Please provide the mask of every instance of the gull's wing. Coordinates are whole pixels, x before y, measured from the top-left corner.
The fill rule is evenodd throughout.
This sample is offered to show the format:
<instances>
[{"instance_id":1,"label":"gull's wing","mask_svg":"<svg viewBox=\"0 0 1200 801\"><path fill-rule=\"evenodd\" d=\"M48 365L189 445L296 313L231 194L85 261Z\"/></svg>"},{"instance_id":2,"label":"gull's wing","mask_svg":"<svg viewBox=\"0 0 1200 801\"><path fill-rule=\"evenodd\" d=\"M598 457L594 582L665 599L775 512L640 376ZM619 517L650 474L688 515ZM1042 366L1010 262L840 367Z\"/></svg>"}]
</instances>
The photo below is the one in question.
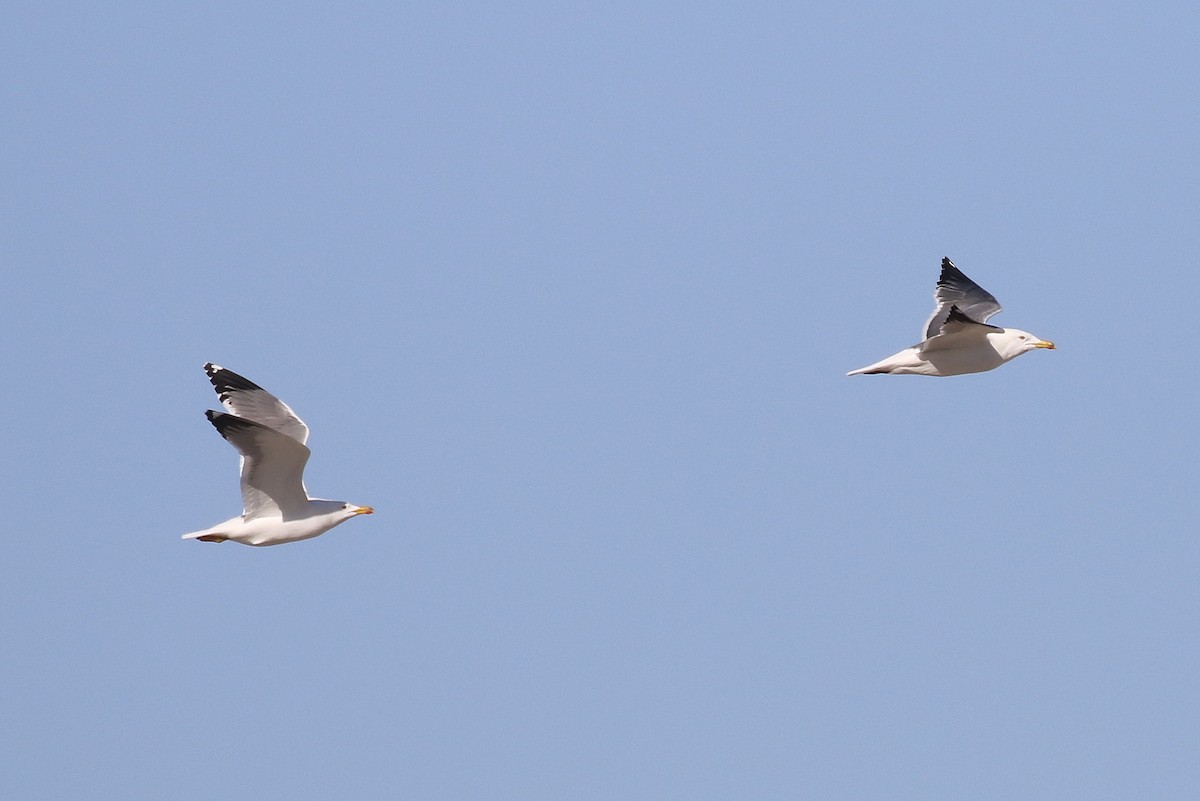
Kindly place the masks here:
<instances>
[{"instance_id":1,"label":"gull's wing","mask_svg":"<svg viewBox=\"0 0 1200 801\"><path fill-rule=\"evenodd\" d=\"M242 456L241 465L241 486L244 502L244 518L248 520L260 517L281 516L284 520L304 515L309 501L303 482L303 471L311 451L295 439L260 423L222 412L207 411L206 416L222 436L234 446Z\"/></svg>"},{"instance_id":2,"label":"gull's wing","mask_svg":"<svg viewBox=\"0 0 1200 801\"><path fill-rule=\"evenodd\" d=\"M928 339L939 334L948 318L952 307L957 307L960 313L970 321L982 324L1001 310L1001 306L993 296L962 273L949 258L943 258L941 272L934 295L936 306L934 313L926 323L924 335Z\"/></svg>"},{"instance_id":3,"label":"gull's wing","mask_svg":"<svg viewBox=\"0 0 1200 801\"><path fill-rule=\"evenodd\" d=\"M946 311L946 317L939 330L917 346L922 351L928 351L961 346L965 343L970 342L970 336L981 337L990 332L1003 331L1004 329L987 324L977 322L963 314L957 306L952 304Z\"/></svg>"},{"instance_id":4,"label":"gull's wing","mask_svg":"<svg viewBox=\"0 0 1200 801\"><path fill-rule=\"evenodd\" d=\"M213 363L206 363L204 368L222 404L231 414L264 425L290 437L303 445L307 442L309 430L305 423L284 403L258 385L233 372Z\"/></svg>"}]
</instances>

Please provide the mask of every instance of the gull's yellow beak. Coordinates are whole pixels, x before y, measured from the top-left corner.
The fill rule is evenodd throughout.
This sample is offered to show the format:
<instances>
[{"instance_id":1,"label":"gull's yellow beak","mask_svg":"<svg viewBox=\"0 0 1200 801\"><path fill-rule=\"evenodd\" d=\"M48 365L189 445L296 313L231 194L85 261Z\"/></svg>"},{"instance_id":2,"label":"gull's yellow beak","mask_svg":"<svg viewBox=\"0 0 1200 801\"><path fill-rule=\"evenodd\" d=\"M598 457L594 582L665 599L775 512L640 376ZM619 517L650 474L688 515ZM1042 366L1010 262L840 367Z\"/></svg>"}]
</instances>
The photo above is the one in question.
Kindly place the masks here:
<instances>
[{"instance_id":1,"label":"gull's yellow beak","mask_svg":"<svg viewBox=\"0 0 1200 801\"><path fill-rule=\"evenodd\" d=\"M373 514L374 511L372 507L366 506L357 509L355 513L357 515L366 515Z\"/></svg>"},{"instance_id":2,"label":"gull's yellow beak","mask_svg":"<svg viewBox=\"0 0 1200 801\"><path fill-rule=\"evenodd\" d=\"M1053 342L1047 341L1040 341L1034 345L1035 348L1056 349L1056 347Z\"/></svg>"}]
</instances>

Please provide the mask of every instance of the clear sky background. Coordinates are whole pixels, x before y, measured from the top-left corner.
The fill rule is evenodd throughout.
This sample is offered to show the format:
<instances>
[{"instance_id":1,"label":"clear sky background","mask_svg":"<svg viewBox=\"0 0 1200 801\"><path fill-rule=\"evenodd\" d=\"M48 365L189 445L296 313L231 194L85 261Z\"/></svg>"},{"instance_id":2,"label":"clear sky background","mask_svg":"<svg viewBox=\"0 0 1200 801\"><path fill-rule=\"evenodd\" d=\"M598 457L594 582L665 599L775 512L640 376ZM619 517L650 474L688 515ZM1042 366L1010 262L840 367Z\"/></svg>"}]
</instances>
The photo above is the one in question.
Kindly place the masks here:
<instances>
[{"instance_id":1,"label":"clear sky background","mask_svg":"<svg viewBox=\"0 0 1200 801\"><path fill-rule=\"evenodd\" d=\"M1200 786L1200 578L1195 421L1200 19L1193 3L665 3L147 4L8 3L0 16L3 312L3 556L0 560L0 796L7 798L286 799L1180 799ZM240 512L235 453L202 417L217 402L200 367L212 359L286 399L313 427L309 490L377 509L315 540L264 550L178 539ZM1006 305L997 320L1057 342L991 373L954 378L843 376L918 340L944 255Z\"/></svg>"}]
</instances>

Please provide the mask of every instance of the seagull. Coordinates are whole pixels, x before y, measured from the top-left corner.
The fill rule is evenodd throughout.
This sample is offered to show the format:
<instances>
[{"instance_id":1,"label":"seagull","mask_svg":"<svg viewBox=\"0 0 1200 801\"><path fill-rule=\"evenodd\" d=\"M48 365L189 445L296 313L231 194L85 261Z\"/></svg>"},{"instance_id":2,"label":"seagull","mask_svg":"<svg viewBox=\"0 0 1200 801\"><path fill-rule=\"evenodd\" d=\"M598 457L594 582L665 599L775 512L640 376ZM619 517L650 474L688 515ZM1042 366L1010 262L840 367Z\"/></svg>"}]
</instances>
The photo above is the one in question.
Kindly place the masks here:
<instances>
[{"instance_id":1,"label":"seagull","mask_svg":"<svg viewBox=\"0 0 1200 801\"><path fill-rule=\"evenodd\" d=\"M926 324L923 341L876 363L851 371L847 375L870 374L909 374L939 376L950 376L991 370L1026 352L1036 349L1055 349L1055 345L1023 330L987 325L987 320L1000 311L1002 307L993 296L969 278L948 258L943 258L940 275L934 295L936 308Z\"/></svg>"},{"instance_id":2,"label":"seagull","mask_svg":"<svg viewBox=\"0 0 1200 801\"><path fill-rule=\"evenodd\" d=\"M211 542L233 541L253 546L275 545L315 537L355 516L373 514L373 508L344 502L310 498L303 483L303 471L310 454L307 444L309 428L287 405L253 382L216 364L208 363L203 367L227 412L206 411L207 418L217 430L241 455L241 484L244 506L243 514L204 530L185 534L182 538Z\"/></svg>"}]
</instances>

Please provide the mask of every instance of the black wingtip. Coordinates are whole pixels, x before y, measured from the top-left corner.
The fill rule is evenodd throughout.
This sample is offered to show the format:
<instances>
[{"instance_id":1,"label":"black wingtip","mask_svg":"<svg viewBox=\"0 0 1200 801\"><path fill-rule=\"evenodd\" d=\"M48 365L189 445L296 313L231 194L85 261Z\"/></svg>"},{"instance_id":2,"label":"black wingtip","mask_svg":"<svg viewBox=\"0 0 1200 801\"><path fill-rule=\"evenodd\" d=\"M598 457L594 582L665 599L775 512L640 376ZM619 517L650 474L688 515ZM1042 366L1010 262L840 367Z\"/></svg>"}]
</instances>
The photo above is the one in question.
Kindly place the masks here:
<instances>
[{"instance_id":1,"label":"black wingtip","mask_svg":"<svg viewBox=\"0 0 1200 801\"><path fill-rule=\"evenodd\" d=\"M965 281L974 284L948 257L944 257L942 261L941 269L938 282L938 287L949 286L956 282L961 282Z\"/></svg>"},{"instance_id":2,"label":"black wingtip","mask_svg":"<svg viewBox=\"0 0 1200 801\"><path fill-rule=\"evenodd\" d=\"M207 410L204 415L223 437L228 438L229 434L237 430L250 428L255 425L252 421L248 421L243 418L222 412Z\"/></svg>"},{"instance_id":3,"label":"black wingtip","mask_svg":"<svg viewBox=\"0 0 1200 801\"><path fill-rule=\"evenodd\" d=\"M961 271L949 257L943 257L941 265L941 279L945 279L947 275L955 276L956 275L962 275Z\"/></svg>"},{"instance_id":4,"label":"black wingtip","mask_svg":"<svg viewBox=\"0 0 1200 801\"><path fill-rule=\"evenodd\" d=\"M976 322L963 313L958 307L957 305L951 305L948 312L945 322L975 323Z\"/></svg>"},{"instance_id":5,"label":"black wingtip","mask_svg":"<svg viewBox=\"0 0 1200 801\"><path fill-rule=\"evenodd\" d=\"M203 366L210 381L223 403L230 393L237 391L261 391L262 387L232 371L210 362Z\"/></svg>"}]
</instances>

